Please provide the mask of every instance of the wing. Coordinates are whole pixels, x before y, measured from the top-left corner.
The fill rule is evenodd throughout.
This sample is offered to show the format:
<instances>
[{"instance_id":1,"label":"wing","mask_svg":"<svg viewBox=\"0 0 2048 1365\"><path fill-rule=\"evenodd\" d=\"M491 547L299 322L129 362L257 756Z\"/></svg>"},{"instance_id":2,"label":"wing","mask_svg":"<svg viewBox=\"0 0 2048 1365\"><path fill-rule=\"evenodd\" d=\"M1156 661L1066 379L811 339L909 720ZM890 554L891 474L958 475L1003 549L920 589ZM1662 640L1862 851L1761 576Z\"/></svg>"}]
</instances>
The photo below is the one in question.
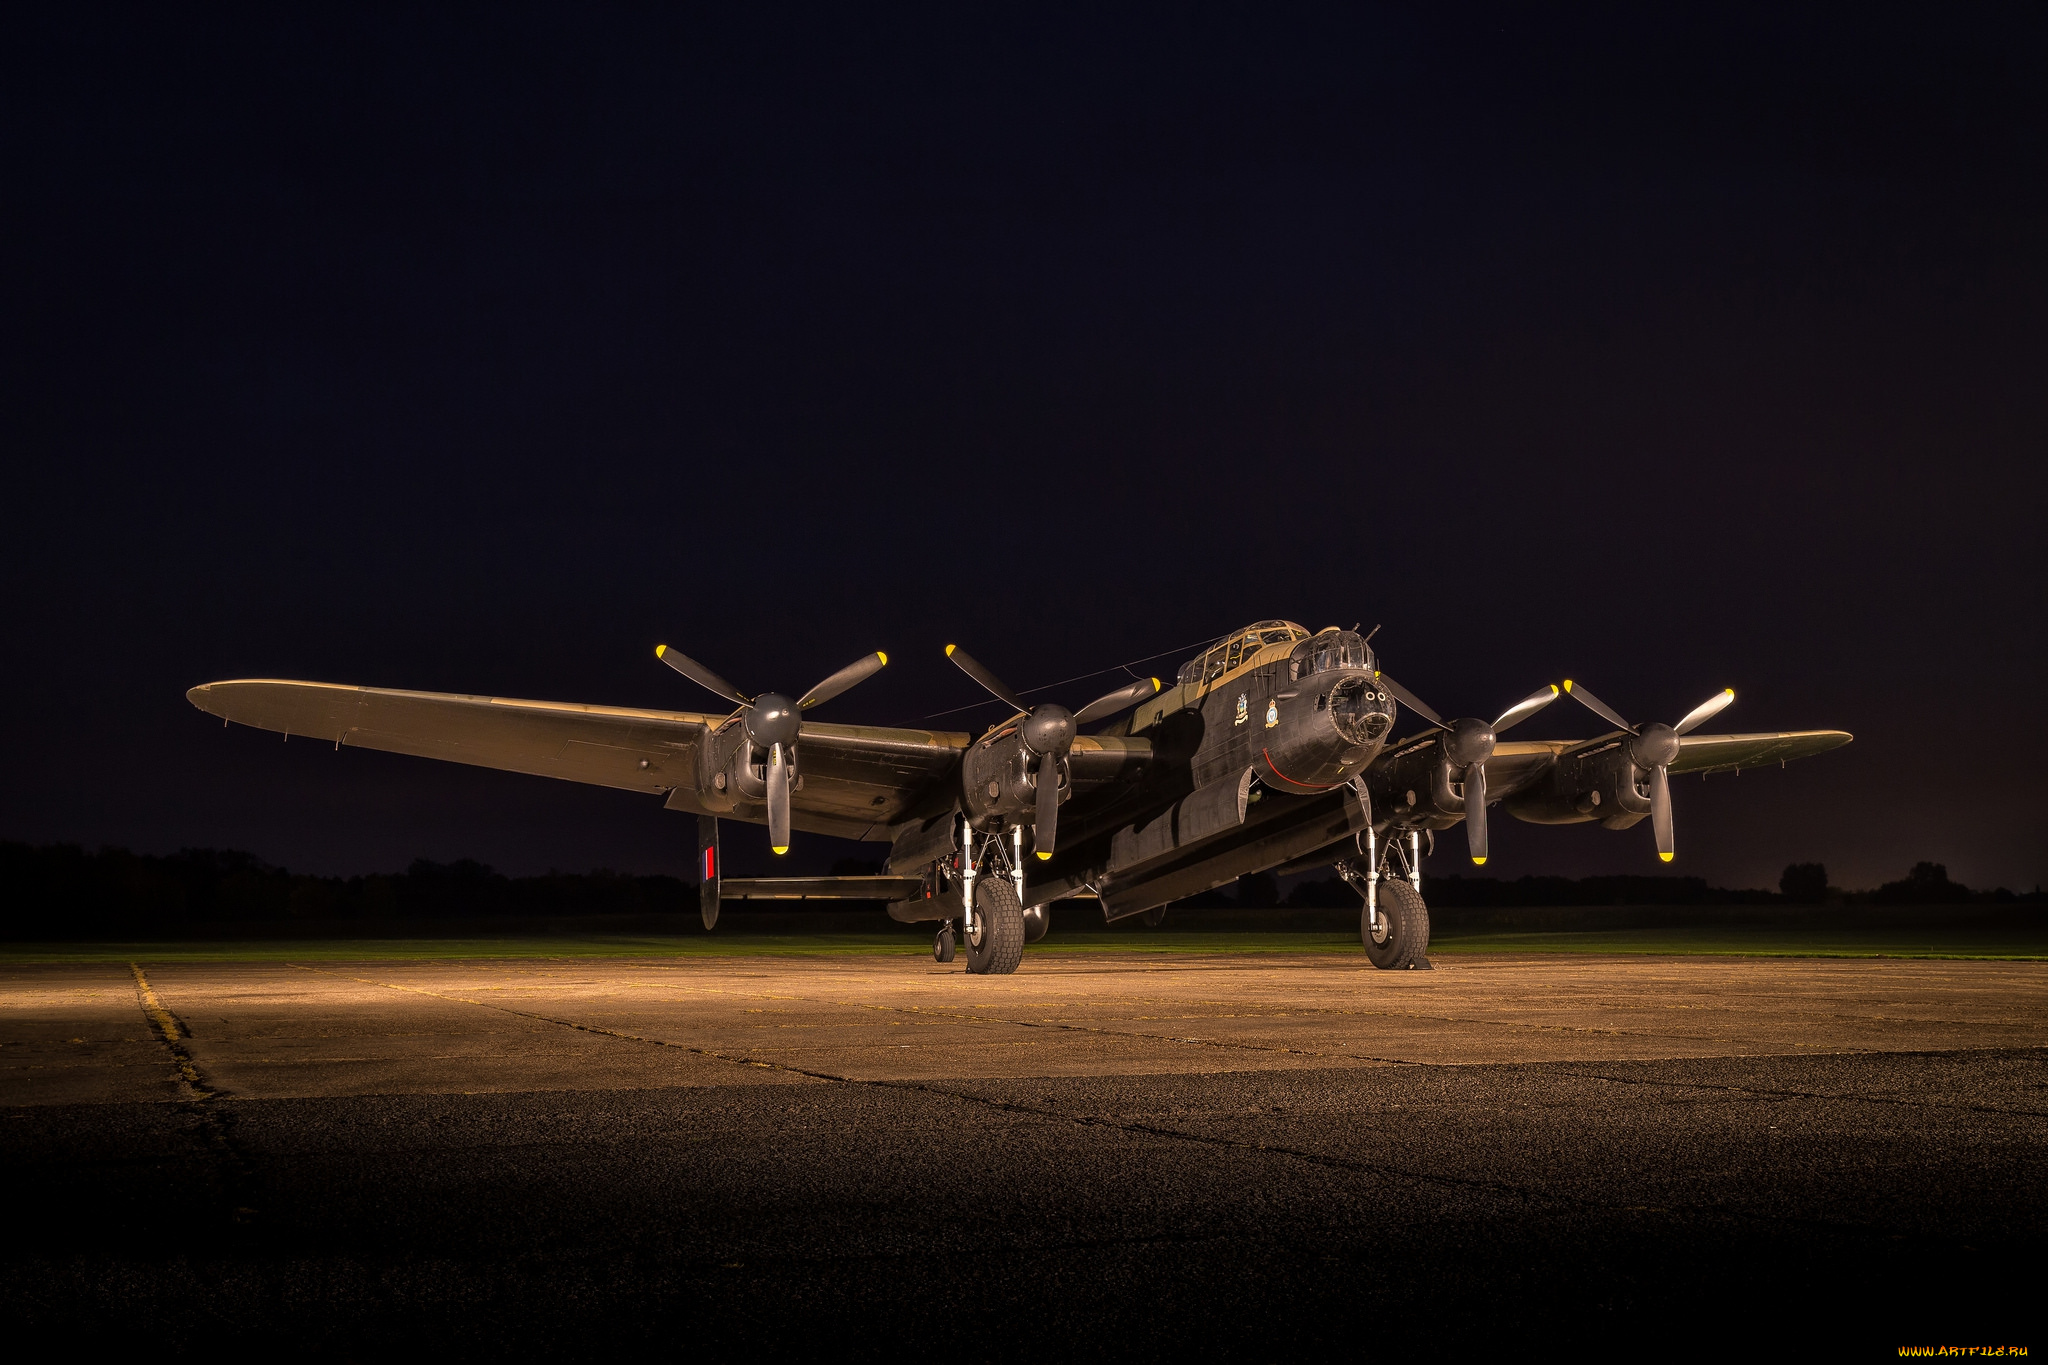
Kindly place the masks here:
<instances>
[{"instance_id":1,"label":"wing","mask_svg":"<svg viewBox=\"0 0 2048 1365\"><path fill-rule=\"evenodd\" d=\"M1154 748L1150 739L1111 735L1077 736L1069 753L1068 763L1071 780L1080 787L1089 787L1137 778L1151 761Z\"/></svg>"},{"instance_id":2,"label":"wing","mask_svg":"<svg viewBox=\"0 0 2048 1365\"><path fill-rule=\"evenodd\" d=\"M1672 774L1721 771L1787 761L1822 753L1850 743L1853 736L1838 729L1722 735L1688 735L1680 737L1680 754L1668 767ZM1487 763L1489 791L1496 795L1507 795L1541 774L1553 759L1568 751L1598 746L1625 737L1618 731L1587 741L1517 741L1500 743Z\"/></svg>"},{"instance_id":3,"label":"wing","mask_svg":"<svg viewBox=\"0 0 2048 1365\"><path fill-rule=\"evenodd\" d=\"M186 693L195 707L229 721L348 746L382 750L655 794L694 781L696 749L712 720L700 714L385 689L289 680L257 679L203 684Z\"/></svg>"},{"instance_id":4,"label":"wing","mask_svg":"<svg viewBox=\"0 0 2048 1365\"><path fill-rule=\"evenodd\" d=\"M791 800L792 828L854 839L886 840L895 824L951 807L957 787L949 780L970 740L967 734L803 721L799 734L800 783ZM758 822L765 819L756 806L718 812L698 803L693 780L670 792L668 807ZM720 717L720 726L738 723Z\"/></svg>"},{"instance_id":5,"label":"wing","mask_svg":"<svg viewBox=\"0 0 2048 1365\"><path fill-rule=\"evenodd\" d=\"M1837 730L1806 731L1719 735L1688 734L1680 738L1681 752L1669 766L1670 773L1714 772L1788 761L1821 753L1849 744L1853 738L1849 733Z\"/></svg>"},{"instance_id":6,"label":"wing","mask_svg":"<svg viewBox=\"0 0 2048 1365\"><path fill-rule=\"evenodd\" d=\"M728 716L374 688L289 680L255 679L204 684L186 694L195 707L229 721L312 739L667 796L673 808L749 819L753 812L709 811L697 801L698 751L709 735L735 721ZM888 828L930 805L951 805L949 777L969 741L967 734L806 722L802 726L803 783L792 799L792 823L797 829L854 838L886 838ZM1141 741L1082 741L1105 780L1140 762L1150 749Z\"/></svg>"}]
</instances>

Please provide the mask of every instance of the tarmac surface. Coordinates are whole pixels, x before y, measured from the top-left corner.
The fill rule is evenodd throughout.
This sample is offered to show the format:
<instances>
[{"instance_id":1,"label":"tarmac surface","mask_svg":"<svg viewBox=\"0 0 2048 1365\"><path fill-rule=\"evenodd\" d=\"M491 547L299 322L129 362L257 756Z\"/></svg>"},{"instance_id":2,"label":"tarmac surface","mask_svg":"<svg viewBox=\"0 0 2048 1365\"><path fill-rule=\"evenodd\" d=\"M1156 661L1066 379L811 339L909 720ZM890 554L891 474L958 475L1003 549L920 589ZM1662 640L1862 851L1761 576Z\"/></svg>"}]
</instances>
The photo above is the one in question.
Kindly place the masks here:
<instances>
[{"instance_id":1,"label":"tarmac surface","mask_svg":"<svg viewBox=\"0 0 2048 1365\"><path fill-rule=\"evenodd\" d=\"M978 979L922 956L0 965L0 1144L14 1188L0 1299L8 1321L181 1354L253 1343L331 1359L431 1347L460 1356L605 1353L632 1344L709 1355L1254 1358L1529 1345L1682 1356L1713 1343L1775 1355L1791 1340L1853 1358L1915 1343L2030 1341L2048 1228L2048 963L1457 955L1427 973L1380 973L1353 957L1030 952L1018 976Z\"/></svg>"}]
</instances>

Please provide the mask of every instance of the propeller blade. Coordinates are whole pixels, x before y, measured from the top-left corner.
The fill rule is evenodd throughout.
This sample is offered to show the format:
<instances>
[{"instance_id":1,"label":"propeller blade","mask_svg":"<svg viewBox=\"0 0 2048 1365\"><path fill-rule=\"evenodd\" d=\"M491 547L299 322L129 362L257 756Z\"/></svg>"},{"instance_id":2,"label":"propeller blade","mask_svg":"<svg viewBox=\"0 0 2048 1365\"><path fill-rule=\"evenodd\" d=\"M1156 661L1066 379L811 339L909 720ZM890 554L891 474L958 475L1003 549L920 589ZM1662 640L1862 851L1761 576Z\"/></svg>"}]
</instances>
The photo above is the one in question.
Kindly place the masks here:
<instances>
[{"instance_id":1,"label":"propeller blade","mask_svg":"<svg viewBox=\"0 0 2048 1365\"><path fill-rule=\"evenodd\" d=\"M790 846L790 770L782 744L776 744L770 748L767 781L768 823L772 851L778 855L785 854Z\"/></svg>"},{"instance_id":2,"label":"propeller blade","mask_svg":"<svg viewBox=\"0 0 2048 1365\"><path fill-rule=\"evenodd\" d=\"M813 687L797 704L797 709L804 710L822 704L868 678L888 663L886 653L876 651L843 668Z\"/></svg>"},{"instance_id":3,"label":"propeller blade","mask_svg":"<svg viewBox=\"0 0 2048 1365\"><path fill-rule=\"evenodd\" d=\"M1637 733L1637 728L1625 720L1616 712L1584 688L1567 679L1562 685L1564 691L1599 716L1621 729L1631 734Z\"/></svg>"},{"instance_id":4,"label":"propeller blade","mask_svg":"<svg viewBox=\"0 0 2048 1365\"><path fill-rule=\"evenodd\" d=\"M1472 764L1468 769L1464 780L1465 816L1471 859L1475 865L1484 866L1488 856L1485 764Z\"/></svg>"},{"instance_id":5,"label":"propeller blade","mask_svg":"<svg viewBox=\"0 0 2048 1365\"><path fill-rule=\"evenodd\" d=\"M1663 862L1671 862L1674 856L1673 825L1667 766L1659 765L1651 770L1651 814L1658 855Z\"/></svg>"},{"instance_id":6,"label":"propeller blade","mask_svg":"<svg viewBox=\"0 0 2048 1365\"><path fill-rule=\"evenodd\" d=\"M1419 717L1438 728L1449 732L1452 728L1431 708L1385 673L1375 673L1379 681L1398 703L1416 713Z\"/></svg>"},{"instance_id":7,"label":"propeller blade","mask_svg":"<svg viewBox=\"0 0 2048 1365\"><path fill-rule=\"evenodd\" d=\"M1074 715L1075 725L1084 725L1107 717L1155 694L1160 690L1160 679L1145 677L1096 699Z\"/></svg>"},{"instance_id":8,"label":"propeller blade","mask_svg":"<svg viewBox=\"0 0 2048 1365\"><path fill-rule=\"evenodd\" d=\"M1503 713L1492 727L1496 735L1528 718L1548 705L1559 695L1560 689L1555 685L1547 685L1517 702Z\"/></svg>"},{"instance_id":9,"label":"propeller blade","mask_svg":"<svg viewBox=\"0 0 2048 1365\"><path fill-rule=\"evenodd\" d=\"M656 648L656 657L681 674L709 690L742 706L751 705L752 699L740 693L721 676L663 643Z\"/></svg>"},{"instance_id":10,"label":"propeller blade","mask_svg":"<svg viewBox=\"0 0 2048 1365\"><path fill-rule=\"evenodd\" d=\"M1733 702L1735 695L1733 689L1724 689L1722 692L1695 708L1672 728L1677 735L1684 735L1704 723Z\"/></svg>"},{"instance_id":11,"label":"propeller blade","mask_svg":"<svg viewBox=\"0 0 2048 1365\"><path fill-rule=\"evenodd\" d=\"M1056 830L1059 802L1059 773L1057 756L1047 755L1039 760L1037 771L1036 811L1033 832L1034 851L1041 860L1050 858L1055 848Z\"/></svg>"},{"instance_id":12,"label":"propeller blade","mask_svg":"<svg viewBox=\"0 0 2048 1365\"><path fill-rule=\"evenodd\" d=\"M948 644L945 651L948 658L999 700L1021 712L1028 712L1031 708L1027 705L999 679L956 645Z\"/></svg>"}]
</instances>

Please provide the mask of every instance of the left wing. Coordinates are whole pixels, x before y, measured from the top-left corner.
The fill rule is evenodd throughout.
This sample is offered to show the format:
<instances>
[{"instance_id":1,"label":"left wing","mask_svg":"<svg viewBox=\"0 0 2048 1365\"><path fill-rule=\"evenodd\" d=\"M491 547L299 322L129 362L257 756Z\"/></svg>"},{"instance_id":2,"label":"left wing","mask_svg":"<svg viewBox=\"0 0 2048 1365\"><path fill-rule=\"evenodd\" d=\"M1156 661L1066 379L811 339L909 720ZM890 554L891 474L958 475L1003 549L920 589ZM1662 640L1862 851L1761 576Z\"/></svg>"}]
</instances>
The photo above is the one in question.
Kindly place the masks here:
<instances>
[{"instance_id":1,"label":"left wing","mask_svg":"<svg viewBox=\"0 0 2048 1365\"><path fill-rule=\"evenodd\" d=\"M1690 734L1680 737L1680 754L1669 766L1670 773L1713 772L1760 766L1772 762L1784 762L1821 753L1849 744L1854 736L1839 730L1804 731L1717 735Z\"/></svg>"},{"instance_id":2,"label":"left wing","mask_svg":"<svg viewBox=\"0 0 2048 1365\"><path fill-rule=\"evenodd\" d=\"M1668 767L1671 774L1718 772L1760 766L1819 754L1851 743L1852 735L1839 729L1739 734L1691 734L1679 737L1680 753ZM1571 751L1608 746L1626 737L1618 730L1587 740L1500 741L1486 765L1490 798L1497 801L1541 779L1557 758ZM1408 748L1408 741L1388 747L1390 755ZM1409 739L1430 738L1426 733Z\"/></svg>"}]
</instances>

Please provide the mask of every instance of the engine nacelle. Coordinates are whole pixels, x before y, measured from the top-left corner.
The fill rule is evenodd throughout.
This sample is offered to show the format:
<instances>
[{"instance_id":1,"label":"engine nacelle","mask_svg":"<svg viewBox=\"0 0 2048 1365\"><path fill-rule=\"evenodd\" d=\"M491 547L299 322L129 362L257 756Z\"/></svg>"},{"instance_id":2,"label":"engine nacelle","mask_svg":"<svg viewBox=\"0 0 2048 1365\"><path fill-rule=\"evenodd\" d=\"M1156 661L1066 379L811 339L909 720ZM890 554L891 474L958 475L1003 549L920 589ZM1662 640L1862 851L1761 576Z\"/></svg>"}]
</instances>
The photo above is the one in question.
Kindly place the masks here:
<instances>
[{"instance_id":1,"label":"engine nacelle","mask_svg":"<svg viewBox=\"0 0 2048 1365\"><path fill-rule=\"evenodd\" d=\"M766 807L768 751L754 742L745 725L736 720L709 735L699 751L698 803L707 810L730 814L744 806ZM802 789L801 769L796 767L798 746L792 744L785 754L792 767L792 790Z\"/></svg>"},{"instance_id":2,"label":"engine nacelle","mask_svg":"<svg viewBox=\"0 0 2048 1365\"><path fill-rule=\"evenodd\" d=\"M1627 829L1650 813L1649 772L1635 764L1621 739L1584 750L1567 752L1559 758L1545 778L1529 788L1506 798L1503 803L1513 816L1529 823L1550 824L1597 822L1610 829Z\"/></svg>"},{"instance_id":3,"label":"engine nacelle","mask_svg":"<svg viewBox=\"0 0 2048 1365\"><path fill-rule=\"evenodd\" d=\"M1377 763L1365 774L1375 822L1391 821L1394 827L1405 830L1448 829L1465 817L1463 770L1450 763L1442 736L1434 731L1411 738Z\"/></svg>"},{"instance_id":4,"label":"engine nacelle","mask_svg":"<svg viewBox=\"0 0 2048 1365\"><path fill-rule=\"evenodd\" d=\"M1035 821L1040 759L1026 746L1024 734L1018 728L1009 728L973 743L962 759L963 804L973 826L984 831L1007 826L1031 824ZM1070 796L1070 775L1065 757L1054 759L1062 803Z\"/></svg>"}]
</instances>

